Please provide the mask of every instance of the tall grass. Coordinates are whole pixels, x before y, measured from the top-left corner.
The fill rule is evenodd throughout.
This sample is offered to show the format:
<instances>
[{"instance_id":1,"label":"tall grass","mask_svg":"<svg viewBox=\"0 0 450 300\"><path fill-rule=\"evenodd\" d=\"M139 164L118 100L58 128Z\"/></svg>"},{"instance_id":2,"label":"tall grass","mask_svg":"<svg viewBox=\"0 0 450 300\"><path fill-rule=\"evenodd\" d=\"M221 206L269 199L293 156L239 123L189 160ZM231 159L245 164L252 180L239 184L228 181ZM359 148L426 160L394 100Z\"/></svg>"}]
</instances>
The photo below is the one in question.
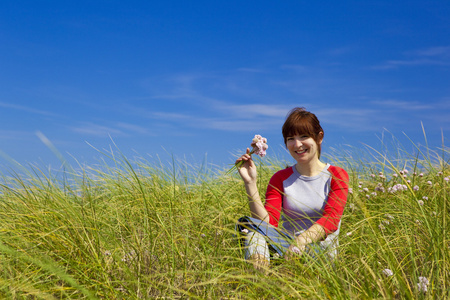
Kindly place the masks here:
<instances>
[{"instance_id":1,"label":"tall grass","mask_svg":"<svg viewBox=\"0 0 450 300\"><path fill-rule=\"evenodd\" d=\"M349 172L352 188L342 222L338 259L332 264L321 259L284 261L271 265L266 273L254 271L252 266L243 260L244 256L235 237L234 224L240 216L249 214L245 189L237 175L226 176L218 168L204 164L197 167L173 158L169 164L137 158L132 161L121 155L106 154L104 165L79 167L77 172L71 168L53 173L30 167L2 178L0 197L0 299L145 299L164 298L289 299L293 298L312 299L439 299L450 298L449 183L444 179L450 176L447 160L448 150L443 148L438 154L414 145L412 152L396 147L395 154L382 149L355 150L350 148L330 153L324 160L343 167ZM272 173L286 165L284 161L266 159L259 161L259 186L262 196ZM418 286L419 277L426 277L429 282L426 292Z\"/></svg>"}]
</instances>

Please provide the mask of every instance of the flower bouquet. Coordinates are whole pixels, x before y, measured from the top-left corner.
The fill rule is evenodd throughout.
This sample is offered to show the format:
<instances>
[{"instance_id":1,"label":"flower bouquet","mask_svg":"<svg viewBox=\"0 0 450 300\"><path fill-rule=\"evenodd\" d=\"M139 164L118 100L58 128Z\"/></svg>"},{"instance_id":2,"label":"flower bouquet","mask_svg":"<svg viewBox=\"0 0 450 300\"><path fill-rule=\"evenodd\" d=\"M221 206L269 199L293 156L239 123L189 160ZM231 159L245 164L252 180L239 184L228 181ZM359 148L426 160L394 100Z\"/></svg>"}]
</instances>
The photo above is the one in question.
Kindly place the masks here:
<instances>
[{"instance_id":1,"label":"flower bouquet","mask_svg":"<svg viewBox=\"0 0 450 300\"><path fill-rule=\"evenodd\" d=\"M255 154L261 156L259 157L263 157L266 155L266 151L268 148L267 141L268 140L260 135L255 135L250 145L252 148L251 153L250 151L249 155ZM240 161L240 162L236 164L226 173L227 175L234 171L236 169L240 168L244 161Z\"/></svg>"}]
</instances>

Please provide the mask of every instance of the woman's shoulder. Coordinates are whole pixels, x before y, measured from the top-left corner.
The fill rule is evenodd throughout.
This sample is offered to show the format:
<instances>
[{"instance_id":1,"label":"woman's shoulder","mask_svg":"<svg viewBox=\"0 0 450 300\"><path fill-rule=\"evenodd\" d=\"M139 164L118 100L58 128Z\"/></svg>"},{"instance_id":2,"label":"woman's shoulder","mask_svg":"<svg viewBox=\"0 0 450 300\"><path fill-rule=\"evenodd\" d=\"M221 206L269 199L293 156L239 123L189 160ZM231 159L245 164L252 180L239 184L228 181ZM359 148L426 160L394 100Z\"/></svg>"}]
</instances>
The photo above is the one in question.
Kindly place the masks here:
<instances>
[{"instance_id":1,"label":"woman's shoulder","mask_svg":"<svg viewBox=\"0 0 450 300\"><path fill-rule=\"evenodd\" d=\"M347 172L342 168L337 166L331 165L328 167L328 171L333 175L331 176L342 179L347 179L347 181L349 177Z\"/></svg>"},{"instance_id":2,"label":"woman's shoulder","mask_svg":"<svg viewBox=\"0 0 450 300\"><path fill-rule=\"evenodd\" d=\"M272 176L272 180L284 180L291 176L294 172L293 168L292 166L288 166L284 169L282 169L278 171Z\"/></svg>"}]
</instances>

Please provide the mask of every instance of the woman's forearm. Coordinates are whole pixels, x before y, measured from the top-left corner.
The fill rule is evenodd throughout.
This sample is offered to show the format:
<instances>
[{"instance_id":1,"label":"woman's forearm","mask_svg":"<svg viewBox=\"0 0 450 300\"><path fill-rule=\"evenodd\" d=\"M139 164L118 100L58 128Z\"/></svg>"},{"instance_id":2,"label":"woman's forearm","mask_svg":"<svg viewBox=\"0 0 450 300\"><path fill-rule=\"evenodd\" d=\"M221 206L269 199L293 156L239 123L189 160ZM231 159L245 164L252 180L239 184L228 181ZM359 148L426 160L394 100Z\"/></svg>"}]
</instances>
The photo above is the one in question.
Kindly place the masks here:
<instances>
[{"instance_id":1,"label":"woman's forearm","mask_svg":"<svg viewBox=\"0 0 450 300\"><path fill-rule=\"evenodd\" d=\"M326 237L326 233L324 228L320 225L316 223L306 230L303 233L296 237L296 242L298 247L303 248L307 245L311 243L314 243L322 240Z\"/></svg>"},{"instance_id":2,"label":"woman's forearm","mask_svg":"<svg viewBox=\"0 0 450 300\"><path fill-rule=\"evenodd\" d=\"M269 223L269 216L261 200L257 187L256 183L246 183L245 186L248 197L249 205L249 207L251 211L252 217L259 219L268 223Z\"/></svg>"}]
</instances>

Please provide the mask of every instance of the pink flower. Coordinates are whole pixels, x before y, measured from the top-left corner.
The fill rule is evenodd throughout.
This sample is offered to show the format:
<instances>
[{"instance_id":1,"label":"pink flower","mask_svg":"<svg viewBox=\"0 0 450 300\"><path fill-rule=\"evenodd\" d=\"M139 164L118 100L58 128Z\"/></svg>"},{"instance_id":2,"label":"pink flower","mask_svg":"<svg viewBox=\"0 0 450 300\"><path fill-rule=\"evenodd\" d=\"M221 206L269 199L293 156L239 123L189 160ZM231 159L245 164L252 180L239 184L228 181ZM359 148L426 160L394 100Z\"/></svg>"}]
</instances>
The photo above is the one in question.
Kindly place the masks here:
<instances>
[{"instance_id":1,"label":"pink flower","mask_svg":"<svg viewBox=\"0 0 450 300\"><path fill-rule=\"evenodd\" d=\"M427 181L427 184L431 185L430 186L434 184L430 181Z\"/></svg>"},{"instance_id":2,"label":"pink flower","mask_svg":"<svg viewBox=\"0 0 450 300\"><path fill-rule=\"evenodd\" d=\"M447 182L449 182L450 178L449 177L445 177L444 180Z\"/></svg>"},{"instance_id":3,"label":"pink flower","mask_svg":"<svg viewBox=\"0 0 450 300\"><path fill-rule=\"evenodd\" d=\"M413 188L414 191L418 191L419 190L419 186L415 185Z\"/></svg>"},{"instance_id":4,"label":"pink flower","mask_svg":"<svg viewBox=\"0 0 450 300\"><path fill-rule=\"evenodd\" d=\"M260 157L264 157L266 155L266 151L268 148L267 141L268 140L260 135L255 135L255 136L252 141L251 145L253 148L253 149L250 154L254 154L252 153L259 155Z\"/></svg>"},{"instance_id":5,"label":"pink flower","mask_svg":"<svg viewBox=\"0 0 450 300\"><path fill-rule=\"evenodd\" d=\"M255 136L252 140L251 145L253 148L249 154L251 155L254 154L258 155L263 158L266 154L266 150L268 149L267 141L268 140L260 135L255 135ZM234 170L240 168L244 163L243 159L241 161L234 165L226 174L227 175L234 171Z\"/></svg>"},{"instance_id":6,"label":"pink flower","mask_svg":"<svg viewBox=\"0 0 450 300\"><path fill-rule=\"evenodd\" d=\"M385 276L390 277L388 276L393 276L393 274L392 270L388 269L384 269L382 272Z\"/></svg>"},{"instance_id":7,"label":"pink flower","mask_svg":"<svg viewBox=\"0 0 450 300\"><path fill-rule=\"evenodd\" d=\"M418 204L421 206L425 205L424 204L424 201L422 200L418 200Z\"/></svg>"}]
</instances>

